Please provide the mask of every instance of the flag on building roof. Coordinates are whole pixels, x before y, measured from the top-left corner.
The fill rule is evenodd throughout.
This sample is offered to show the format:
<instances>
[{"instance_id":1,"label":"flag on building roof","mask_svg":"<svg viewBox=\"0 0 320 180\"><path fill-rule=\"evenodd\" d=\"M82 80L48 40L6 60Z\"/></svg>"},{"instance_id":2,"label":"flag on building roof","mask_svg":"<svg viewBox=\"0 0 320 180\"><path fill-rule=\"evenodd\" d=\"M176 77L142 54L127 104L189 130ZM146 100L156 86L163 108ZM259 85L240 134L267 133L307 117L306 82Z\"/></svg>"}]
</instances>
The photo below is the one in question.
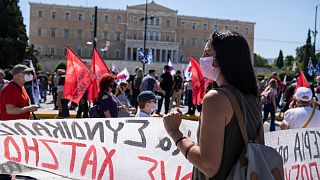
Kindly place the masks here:
<instances>
[{"instance_id":1,"label":"flag on building roof","mask_svg":"<svg viewBox=\"0 0 320 180\"><path fill-rule=\"evenodd\" d=\"M117 76L116 83L119 84L122 82L124 82L128 80L130 75L126 67L121 71L121 72L117 74Z\"/></svg>"},{"instance_id":2,"label":"flag on building roof","mask_svg":"<svg viewBox=\"0 0 320 180\"><path fill-rule=\"evenodd\" d=\"M312 76L314 72L314 68L311 57L309 57L308 68L307 66L308 70L309 71L307 71L309 76Z\"/></svg>"},{"instance_id":3,"label":"flag on building roof","mask_svg":"<svg viewBox=\"0 0 320 180\"><path fill-rule=\"evenodd\" d=\"M175 70L170 59L168 60L168 64L167 64L170 68L170 74L173 75L175 74Z\"/></svg>"}]
</instances>

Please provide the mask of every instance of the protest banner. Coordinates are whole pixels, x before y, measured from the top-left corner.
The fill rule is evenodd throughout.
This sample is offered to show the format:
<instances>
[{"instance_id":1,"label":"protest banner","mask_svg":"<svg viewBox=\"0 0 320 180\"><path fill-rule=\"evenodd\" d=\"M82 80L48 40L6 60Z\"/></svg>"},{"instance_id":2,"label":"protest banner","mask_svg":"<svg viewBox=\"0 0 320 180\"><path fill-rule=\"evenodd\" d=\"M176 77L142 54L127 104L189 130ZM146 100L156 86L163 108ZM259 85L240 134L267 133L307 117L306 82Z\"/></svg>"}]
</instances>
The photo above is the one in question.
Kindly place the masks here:
<instances>
[{"instance_id":1,"label":"protest banner","mask_svg":"<svg viewBox=\"0 0 320 180\"><path fill-rule=\"evenodd\" d=\"M80 179L178 179L191 179L192 166L184 157L177 148L165 131L161 118L117 118L115 119L98 118L94 119L79 119L75 120L67 119L53 119L29 121L30 120L8 121L0 122L0 165L9 162L30 167L60 175L64 177ZM198 122L184 121L180 129L189 137L195 141ZM17 166L13 166L11 169L17 168Z\"/></svg>"},{"instance_id":2,"label":"protest banner","mask_svg":"<svg viewBox=\"0 0 320 180\"><path fill-rule=\"evenodd\" d=\"M319 169L320 167L320 128L306 128L304 129L295 129L265 133L265 141L266 145L270 146L277 150L283 158L285 178L286 180L295 179L320 179Z\"/></svg>"}]
</instances>

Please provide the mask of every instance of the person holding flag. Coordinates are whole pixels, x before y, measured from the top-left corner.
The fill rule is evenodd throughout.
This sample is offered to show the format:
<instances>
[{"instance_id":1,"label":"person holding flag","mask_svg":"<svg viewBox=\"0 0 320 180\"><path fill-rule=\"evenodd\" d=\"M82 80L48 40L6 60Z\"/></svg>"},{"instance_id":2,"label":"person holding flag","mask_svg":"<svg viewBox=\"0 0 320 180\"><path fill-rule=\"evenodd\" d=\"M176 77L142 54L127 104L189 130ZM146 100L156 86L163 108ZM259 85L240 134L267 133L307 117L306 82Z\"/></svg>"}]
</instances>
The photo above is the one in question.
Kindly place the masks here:
<instances>
[{"instance_id":1,"label":"person holding flag","mask_svg":"<svg viewBox=\"0 0 320 180\"><path fill-rule=\"evenodd\" d=\"M206 44L204 50L203 56L200 60L200 65L203 77L198 78L200 82L204 83L203 78L205 77L214 81L218 84L219 88L208 91L203 100L203 106L199 128L198 144L195 144L188 138L179 129L182 119L182 114L179 109L164 116L163 120L165 129L177 146L178 148L188 161L194 165L193 172L193 179L204 179L208 178L219 179L226 179L232 168L237 162L245 145L242 136L233 107L239 105L241 114L245 114L246 120L244 127L247 131L249 140L258 138L258 142L264 143L263 132L261 137L257 135L258 129L263 130L261 115L261 109L258 94L258 90L249 47L247 42L243 36L236 32L223 32L225 33L214 32ZM234 96L234 101L228 100ZM192 71L193 79L195 75Z\"/></svg>"}]
</instances>

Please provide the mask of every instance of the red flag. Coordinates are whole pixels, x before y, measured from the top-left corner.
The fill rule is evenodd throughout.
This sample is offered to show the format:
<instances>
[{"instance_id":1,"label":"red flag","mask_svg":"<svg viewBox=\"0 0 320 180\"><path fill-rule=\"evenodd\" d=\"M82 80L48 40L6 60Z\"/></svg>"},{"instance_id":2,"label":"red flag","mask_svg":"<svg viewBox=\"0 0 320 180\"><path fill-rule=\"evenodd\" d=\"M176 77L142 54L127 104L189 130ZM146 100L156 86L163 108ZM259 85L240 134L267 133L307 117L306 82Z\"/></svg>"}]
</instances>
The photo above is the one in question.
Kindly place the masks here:
<instances>
[{"instance_id":1,"label":"red flag","mask_svg":"<svg viewBox=\"0 0 320 180\"><path fill-rule=\"evenodd\" d=\"M296 88L295 89L295 93L297 89L297 88L302 87L310 88L310 87L306 78L303 72L301 71L300 70L300 74L297 80Z\"/></svg>"},{"instance_id":2,"label":"red flag","mask_svg":"<svg viewBox=\"0 0 320 180\"><path fill-rule=\"evenodd\" d=\"M200 104L202 101L205 94L205 80L201 70L199 62L193 57L191 55L189 58L191 63L192 81L192 99L193 103L195 106Z\"/></svg>"},{"instance_id":3,"label":"red flag","mask_svg":"<svg viewBox=\"0 0 320 180\"><path fill-rule=\"evenodd\" d=\"M80 100L84 94L91 83L95 80L95 76L93 73L82 61L72 50L68 45L67 48L67 64L65 81L64 90L64 97L67 99L76 103L79 103Z\"/></svg>"},{"instance_id":4,"label":"red flag","mask_svg":"<svg viewBox=\"0 0 320 180\"><path fill-rule=\"evenodd\" d=\"M106 73L109 73L110 71L105 63L95 48L94 50L92 60L91 70L96 76L96 78L90 86L88 90L88 99L90 102L94 102L94 98L95 100L98 96L99 92L99 87L98 83L101 76Z\"/></svg>"}]
</instances>

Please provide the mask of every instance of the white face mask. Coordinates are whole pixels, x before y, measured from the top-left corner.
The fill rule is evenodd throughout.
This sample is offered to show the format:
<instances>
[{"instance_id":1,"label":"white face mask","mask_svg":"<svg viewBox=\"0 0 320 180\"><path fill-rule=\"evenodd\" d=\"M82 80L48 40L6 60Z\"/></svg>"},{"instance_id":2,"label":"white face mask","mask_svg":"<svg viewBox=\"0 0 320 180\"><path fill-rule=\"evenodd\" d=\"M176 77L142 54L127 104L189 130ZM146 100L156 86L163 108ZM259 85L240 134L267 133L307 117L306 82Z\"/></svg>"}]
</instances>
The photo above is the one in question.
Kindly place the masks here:
<instances>
[{"instance_id":1,"label":"white face mask","mask_svg":"<svg viewBox=\"0 0 320 180\"><path fill-rule=\"evenodd\" d=\"M212 65L215 58L214 58L211 56L209 57L200 58L200 67L204 76L205 77L211 80L216 81L220 73L220 68L216 68Z\"/></svg>"},{"instance_id":2,"label":"white face mask","mask_svg":"<svg viewBox=\"0 0 320 180\"><path fill-rule=\"evenodd\" d=\"M152 108L151 111L152 112L156 112L158 109L158 103L155 103Z\"/></svg>"},{"instance_id":3,"label":"white face mask","mask_svg":"<svg viewBox=\"0 0 320 180\"><path fill-rule=\"evenodd\" d=\"M26 82L34 80L33 79L33 75L28 73L24 75L24 79Z\"/></svg>"}]
</instances>

